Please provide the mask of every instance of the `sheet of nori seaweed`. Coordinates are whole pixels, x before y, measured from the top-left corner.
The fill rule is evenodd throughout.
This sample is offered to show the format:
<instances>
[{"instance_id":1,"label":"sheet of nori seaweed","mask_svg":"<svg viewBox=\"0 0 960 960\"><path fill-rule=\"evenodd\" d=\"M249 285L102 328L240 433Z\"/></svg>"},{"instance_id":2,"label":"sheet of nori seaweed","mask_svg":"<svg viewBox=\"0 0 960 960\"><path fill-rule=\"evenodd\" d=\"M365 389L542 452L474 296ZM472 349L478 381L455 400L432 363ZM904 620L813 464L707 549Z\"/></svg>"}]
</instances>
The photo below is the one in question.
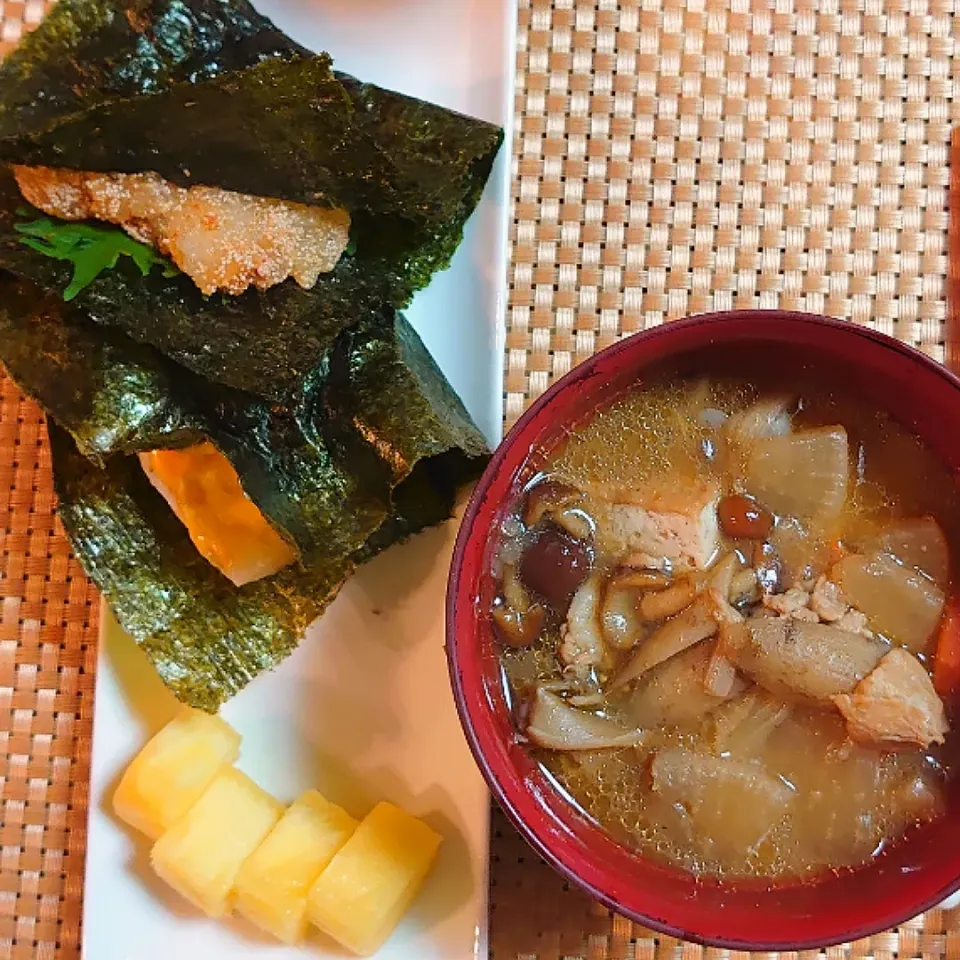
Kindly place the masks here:
<instances>
[{"instance_id":1,"label":"sheet of nori seaweed","mask_svg":"<svg viewBox=\"0 0 960 960\"><path fill-rule=\"evenodd\" d=\"M274 576L237 588L199 555L182 525L147 479L134 457L120 455L109 458L102 469L80 453L68 432L48 420L58 511L76 555L109 604L117 620L142 649L166 685L183 702L212 713L259 674L276 666L294 650L308 625L326 609L356 565L418 531L450 517L454 491L438 490L419 469L398 490L398 508L385 525L355 554L308 568L290 566ZM403 492L409 484L412 497Z\"/></svg>"},{"instance_id":2,"label":"sheet of nori seaweed","mask_svg":"<svg viewBox=\"0 0 960 960\"><path fill-rule=\"evenodd\" d=\"M433 487L447 495L478 471L488 454L488 447L460 400L405 317L392 309L364 318L357 327L343 332L334 344L326 361L304 381L295 403L288 408L262 404L222 404L211 438L234 463L252 500L293 535L307 564L359 550L394 511L394 491L423 463ZM284 521L280 506L288 510L294 504L297 515Z\"/></svg>"},{"instance_id":3,"label":"sheet of nori seaweed","mask_svg":"<svg viewBox=\"0 0 960 960\"><path fill-rule=\"evenodd\" d=\"M15 381L68 429L84 454L98 463L111 453L140 451L200 442L208 420L190 399L183 371L152 348L138 344L118 331L98 329L60 300L11 275L0 273L0 358Z\"/></svg>"},{"instance_id":4,"label":"sheet of nori seaweed","mask_svg":"<svg viewBox=\"0 0 960 960\"><path fill-rule=\"evenodd\" d=\"M448 505L457 486L477 470L487 451L482 437L414 331L398 313L375 315L339 337L322 364L302 384L296 403L289 408L207 383L154 351L115 331L105 331L90 323L76 307L64 304L13 277L0 275L0 356L16 381L70 432L82 453L100 464L106 456L211 440L232 462L247 493L278 530L297 545L304 565L335 564L364 545L401 506L406 526L415 521L418 505L402 487L419 463L423 468L411 482L429 503L429 516L436 516L441 502ZM380 533L384 545L403 532L398 527L395 534ZM393 399L393 409L383 402L384 393Z\"/></svg>"},{"instance_id":5,"label":"sheet of nori seaweed","mask_svg":"<svg viewBox=\"0 0 960 960\"><path fill-rule=\"evenodd\" d=\"M53 8L41 24L0 63L0 139L19 136L29 131L46 129L52 122L109 100L156 92L177 81L196 80L249 66L267 57L299 55L306 52L242 0L65 0Z\"/></svg>"},{"instance_id":6,"label":"sheet of nori seaweed","mask_svg":"<svg viewBox=\"0 0 960 960\"><path fill-rule=\"evenodd\" d=\"M59 514L75 551L91 579L98 585L118 620L148 656L165 684L184 702L211 712L260 673L273 667L294 650L308 624L325 609L354 565L350 557L343 557L340 564L306 572L293 568L238 589L202 558L162 497L150 484L134 457L111 457L101 469L79 452L69 435L51 421L49 430Z\"/></svg>"},{"instance_id":7,"label":"sheet of nori seaweed","mask_svg":"<svg viewBox=\"0 0 960 960\"><path fill-rule=\"evenodd\" d=\"M367 322L343 334L333 349L326 394L329 422L336 424L350 424L370 445L391 471L395 483L411 473L417 462L457 450L471 460L485 457L489 449L459 398L418 335L401 314L392 311L377 322Z\"/></svg>"},{"instance_id":8,"label":"sheet of nori seaweed","mask_svg":"<svg viewBox=\"0 0 960 960\"><path fill-rule=\"evenodd\" d=\"M431 104L333 74L328 55L271 60L201 81L177 83L158 93L104 103L42 131L0 141L0 160L18 164L125 173L152 171L181 186L212 185L239 192L347 209L354 219L352 235L365 260L378 265L373 272L404 278L391 293L391 302L400 307L439 270L447 266L461 240L464 225L479 200L502 140L501 128Z\"/></svg>"},{"instance_id":9,"label":"sheet of nori seaweed","mask_svg":"<svg viewBox=\"0 0 960 960\"><path fill-rule=\"evenodd\" d=\"M184 187L207 183L242 193L356 210L369 209L381 216L406 215L414 225L419 219L446 224L476 179L485 182L493 152L502 139L498 127L419 100L365 84L348 89L332 71L329 54L285 60L273 59L207 79L174 84L157 94L106 102L40 131L1 141L0 149L6 162L136 174L149 169Z\"/></svg>"}]
</instances>

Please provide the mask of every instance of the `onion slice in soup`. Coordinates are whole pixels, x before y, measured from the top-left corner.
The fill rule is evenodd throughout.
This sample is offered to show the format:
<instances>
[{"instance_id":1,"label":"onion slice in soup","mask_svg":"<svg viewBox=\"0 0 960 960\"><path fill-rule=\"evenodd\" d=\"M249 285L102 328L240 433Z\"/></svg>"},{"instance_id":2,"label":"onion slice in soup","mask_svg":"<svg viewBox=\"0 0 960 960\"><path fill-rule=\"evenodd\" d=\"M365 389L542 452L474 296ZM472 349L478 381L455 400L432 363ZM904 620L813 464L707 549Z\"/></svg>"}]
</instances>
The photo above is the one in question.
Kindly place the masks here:
<instances>
[{"instance_id":1,"label":"onion slice in soup","mask_svg":"<svg viewBox=\"0 0 960 960\"><path fill-rule=\"evenodd\" d=\"M725 651L725 643L722 636L725 629L721 624L721 636L714 645L710 653L703 679L703 685L708 694L721 697L729 696L734 690L739 680L735 665L727 657Z\"/></svg>"},{"instance_id":2,"label":"onion slice in soup","mask_svg":"<svg viewBox=\"0 0 960 960\"><path fill-rule=\"evenodd\" d=\"M715 634L718 629L718 622L726 603L717 591L709 589L702 593L683 611L667 621L640 645L636 652L621 669L611 685L615 688L623 686L639 677L652 668Z\"/></svg>"},{"instance_id":3,"label":"onion slice in soup","mask_svg":"<svg viewBox=\"0 0 960 960\"><path fill-rule=\"evenodd\" d=\"M710 718L710 734L714 751L719 755L732 755L736 757L751 757L763 748L773 731L783 723L792 711L790 706L759 687L755 686L722 706Z\"/></svg>"},{"instance_id":4,"label":"onion slice in soup","mask_svg":"<svg viewBox=\"0 0 960 960\"><path fill-rule=\"evenodd\" d=\"M711 650L704 644L699 644L664 662L646 674L631 693L627 709L631 719L646 727L663 724L688 724L700 719L744 689L745 683L735 675L727 691L719 694L710 693L706 683L706 674L711 658Z\"/></svg>"}]
</instances>

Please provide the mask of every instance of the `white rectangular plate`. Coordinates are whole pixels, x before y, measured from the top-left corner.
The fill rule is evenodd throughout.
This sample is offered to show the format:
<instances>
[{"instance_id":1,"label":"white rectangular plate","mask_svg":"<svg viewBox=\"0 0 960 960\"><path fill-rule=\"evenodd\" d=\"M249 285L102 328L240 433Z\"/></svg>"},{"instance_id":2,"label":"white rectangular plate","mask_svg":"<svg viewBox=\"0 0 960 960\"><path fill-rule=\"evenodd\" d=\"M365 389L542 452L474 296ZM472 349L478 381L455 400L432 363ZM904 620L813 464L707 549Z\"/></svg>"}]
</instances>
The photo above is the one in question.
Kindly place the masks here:
<instances>
[{"instance_id":1,"label":"white rectangular plate","mask_svg":"<svg viewBox=\"0 0 960 960\"><path fill-rule=\"evenodd\" d=\"M489 798L463 739L448 684L444 652L444 589L456 525L452 522L394 548L361 569L293 655L274 672L258 679L224 707L223 714L244 736L240 767L285 802L312 786L359 817L385 798L424 818L446 838L436 867L409 915L378 956L384 960L464 960L485 954ZM504 125L508 141L452 266L419 295L407 314L491 443L500 436L515 15L516 0L260 0L258 7L301 44L332 53L336 66L367 80ZM151 876L147 843L113 817L109 802L120 773L143 744L178 708L137 648L104 611L97 681L82 952L86 960L241 960L342 957L345 952L320 934L298 949L278 945L239 920L218 923L202 917Z\"/></svg>"}]
</instances>

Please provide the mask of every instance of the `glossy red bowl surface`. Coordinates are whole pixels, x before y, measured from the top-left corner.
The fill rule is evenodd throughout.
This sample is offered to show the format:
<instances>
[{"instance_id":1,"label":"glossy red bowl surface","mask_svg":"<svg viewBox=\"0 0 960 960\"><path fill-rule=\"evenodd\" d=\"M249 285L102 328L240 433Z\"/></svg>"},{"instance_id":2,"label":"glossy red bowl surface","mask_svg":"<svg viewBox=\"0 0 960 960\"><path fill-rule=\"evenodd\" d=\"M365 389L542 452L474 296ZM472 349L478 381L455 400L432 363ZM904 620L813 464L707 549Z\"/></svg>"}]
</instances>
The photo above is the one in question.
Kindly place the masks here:
<instances>
[{"instance_id":1,"label":"glossy red bowl surface","mask_svg":"<svg viewBox=\"0 0 960 960\"><path fill-rule=\"evenodd\" d=\"M487 614L494 588L488 565L493 533L523 484L537 470L536 453L554 446L568 427L629 388L635 388L654 367L708 351L755 355L764 363L786 355L862 396L917 432L955 472L960 470L960 381L937 363L902 343L854 324L801 314L749 311L696 317L668 324L626 339L577 367L537 400L501 444L475 490L460 531L451 570L447 600L447 652L455 698L469 745L495 797L529 843L561 873L617 912L664 933L709 945L750 950L810 949L863 937L886 929L933 906L960 887L960 791L955 781L948 789L947 815L908 834L863 868L833 872L805 882L778 883L756 880L717 882L646 859L617 844L562 796L518 742L501 681L496 649Z\"/></svg>"}]
</instances>

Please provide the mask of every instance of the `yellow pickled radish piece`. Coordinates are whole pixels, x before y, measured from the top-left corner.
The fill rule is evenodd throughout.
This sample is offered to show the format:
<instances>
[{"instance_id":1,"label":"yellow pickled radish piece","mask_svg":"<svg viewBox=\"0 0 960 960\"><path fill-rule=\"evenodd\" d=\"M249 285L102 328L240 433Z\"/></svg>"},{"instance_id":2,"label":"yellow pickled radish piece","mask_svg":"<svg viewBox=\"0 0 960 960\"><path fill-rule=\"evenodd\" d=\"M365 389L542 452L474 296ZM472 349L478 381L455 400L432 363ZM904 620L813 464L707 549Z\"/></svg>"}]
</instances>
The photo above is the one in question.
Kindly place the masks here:
<instances>
[{"instance_id":1,"label":"yellow pickled radish piece","mask_svg":"<svg viewBox=\"0 0 960 960\"><path fill-rule=\"evenodd\" d=\"M307 901L309 890L324 869L357 828L358 822L340 807L328 801L317 790L307 790L291 805L262 843L241 867L235 887L236 911L262 929L288 944L296 943L305 936L307 928Z\"/></svg>"},{"instance_id":2,"label":"yellow pickled radish piece","mask_svg":"<svg viewBox=\"0 0 960 960\"><path fill-rule=\"evenodd\" d=\"M222 769L233 764L239 756L241 736L221 718L190 708L186 708L149 741L127 768L113 796L113 808L118 817L155 840L187 812Z\"/></svg>"},{"instance_id":3,"label":"yellow pickled radish piece","mask_svg":"<svg viewBox=\"0 0 960 960\"><path fill-rule=\"evenodd\" d=\"M309 892L308 913L311 921L341 944L359 955L371 955L388 939L418 893L436 857L442 838L426 824L390 803L382 802L371 811L322 873Z\"/></svg>"},{"instance_id":4,"label":"yellow pickled radish piece","mask_svg":"<svg viewBox=\"0 0 960 960\"><path fill-rule=\"evenodd\" d=\"M211 917L219 918L227 915L233 907L233 891L240 868L273 828L283 813L283 806L244 774L232 768L222 770L198 800L155 844L151 853L151 863L158 876Z\"/></svg>"}]
</instances>

